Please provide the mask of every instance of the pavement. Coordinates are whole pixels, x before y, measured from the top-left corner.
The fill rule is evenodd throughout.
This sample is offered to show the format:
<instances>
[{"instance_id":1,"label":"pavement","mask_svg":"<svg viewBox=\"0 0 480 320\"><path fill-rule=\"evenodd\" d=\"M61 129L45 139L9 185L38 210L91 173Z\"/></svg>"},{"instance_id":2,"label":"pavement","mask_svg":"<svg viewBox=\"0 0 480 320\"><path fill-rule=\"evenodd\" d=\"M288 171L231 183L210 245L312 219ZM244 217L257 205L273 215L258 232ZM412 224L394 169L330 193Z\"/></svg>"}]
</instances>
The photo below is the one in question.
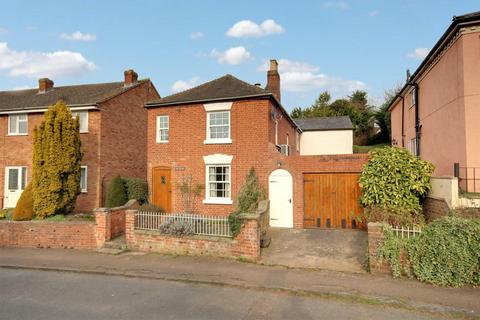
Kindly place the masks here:
<instances>
[{"instance_id":1,"label":"pavement","mask_svg":"<svg viewBox=\"0 0 480 320\"><path fill-rule=\"evenodd\" d=\"M281 292L272 292L229 287L212 286L201 284L176 282L161 280L139 279L93 274L0 269L0 318L12 320L21 319L51 320L58 319L82 320L87 319L94 320L115 319L119 320L144 319L315 319L380 319L384 320L419 319L446 319L443 315L364 304L354 304L336 300L286 294Z\"/></svg>"},{"instance_id":2,"label":"pavement","mask_svg":"<svg viewBox=\"0 0 480 320\"><path fill-rule=\"evenodd\" d=\"M301 229L279 228L269 228L269 234L272 240L268 248L262 249L262 254L260 263L268 265L279 265L294 268L309 268L362 273L366 273L365 266L368 243L367 233L361 230L327 229Z\"/></svg>"},{"instance_id":3,"label":"pavement","mask_svg":"<svg viewBox=\"0 0 480 320\"><path fill-rule=\"evenodd\" d=\"M0 248L0 269L21 270L60 271L81 274L113 276L151 280L166 280L184 283L225 287L262 292L281 293L298 296L331 299L339 302L381 306L402 310L415 310L437 315L459 316L470 318L480 315L480 289L468 287L462 288L442 288L412 280L394 279L387 275L381 276L375 275L261 265L233 260L207 257L175 256L130 252L115 256L86 251L47 249L32 249Z\"/></svg>"}]
</instances>

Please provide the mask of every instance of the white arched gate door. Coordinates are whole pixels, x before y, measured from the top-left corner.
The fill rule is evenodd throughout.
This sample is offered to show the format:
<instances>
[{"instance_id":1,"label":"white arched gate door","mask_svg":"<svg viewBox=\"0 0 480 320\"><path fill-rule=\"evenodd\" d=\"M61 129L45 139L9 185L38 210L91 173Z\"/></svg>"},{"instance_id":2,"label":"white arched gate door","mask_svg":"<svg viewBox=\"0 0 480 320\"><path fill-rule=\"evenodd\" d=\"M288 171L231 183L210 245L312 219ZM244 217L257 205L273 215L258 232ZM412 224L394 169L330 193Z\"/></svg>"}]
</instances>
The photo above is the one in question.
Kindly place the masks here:
<instances>
[{"instance_id":1,"label":"white arched gate door","mask_svg":"<svg viewBox=\"0 0 480 320\"><path fill-rule=\"evenodd\" d=\"M269 189L270 211L270 226L275 227L280 227L293 228L293 201L292 178L289 172L283 169L277 169L270 174L269 179Z\"/></svg>"}]
</instances>

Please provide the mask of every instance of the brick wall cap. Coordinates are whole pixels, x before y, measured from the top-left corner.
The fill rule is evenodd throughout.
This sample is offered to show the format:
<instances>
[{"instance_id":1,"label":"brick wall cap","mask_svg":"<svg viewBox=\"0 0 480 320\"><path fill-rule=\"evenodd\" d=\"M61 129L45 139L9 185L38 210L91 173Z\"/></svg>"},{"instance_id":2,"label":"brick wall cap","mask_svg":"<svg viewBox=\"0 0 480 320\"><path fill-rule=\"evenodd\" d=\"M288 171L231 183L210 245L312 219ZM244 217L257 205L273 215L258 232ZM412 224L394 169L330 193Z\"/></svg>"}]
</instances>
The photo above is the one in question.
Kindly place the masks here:
<instances>
[{"instance_id":1,"label":"brick wall cap","mask_svg":"<svg viewBox=\"0 0 480 320\"><path fill-rule=\"evenodd\" d=\"M368 222L367 226L369 227L367 228L374 227L381 227L385 224L381 222Z\"/></svg>"},{"instance_id":2,"label":"brick wall cap","mask_svg":"<svg viewBox=\"0 0 480 320\"><path fill-rule=\"evenodd\" d=\"M234 239L227 237L214 236L196 235L175 235L162 233L158 231L146 230L135 230L134 232L138 234L150 235L155 236L159 236L169 238L185 239L198 240L210 241L225 242L229 242L234 243L235 241Z\"/></svg>"}]
</instances>

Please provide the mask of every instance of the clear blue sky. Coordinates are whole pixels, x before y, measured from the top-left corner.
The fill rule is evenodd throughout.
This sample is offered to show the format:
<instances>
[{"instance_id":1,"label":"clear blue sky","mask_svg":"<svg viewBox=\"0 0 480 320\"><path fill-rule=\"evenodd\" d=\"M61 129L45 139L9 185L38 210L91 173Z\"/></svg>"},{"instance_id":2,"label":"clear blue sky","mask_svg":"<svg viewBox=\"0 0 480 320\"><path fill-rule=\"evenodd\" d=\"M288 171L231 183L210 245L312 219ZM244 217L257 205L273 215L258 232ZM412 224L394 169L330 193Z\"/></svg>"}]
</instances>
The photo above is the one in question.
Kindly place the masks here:
<instances>
[{"instance_id":1,"label":"clear blue sky","mask_svg":"<svg viewBox=\"0 0 480 320\"><path fill-rule=\"evenodd\" d=\"M280 60L283 90L282 102L289 111L296 106L309 106L322 90L329 89L335 98L347 95L354 89L361 88L369 92L372 102L382 101L384 90L403 82L406 68L416 69L422 57L435 43L450 23L452 16L480 10L480 0L392 1L357 0L327 1L216 1L212 0L192 1L115 1L111 0L29 1L1 1L0 13L0 90L36 87L38 77L49 76L58 85L98 82L121 81L124 69L133 68L143 77L150 77L162 96L215 78L228 73L248 82L266 84L265 63L270 57Z\"/></svg>"}]
</instances>

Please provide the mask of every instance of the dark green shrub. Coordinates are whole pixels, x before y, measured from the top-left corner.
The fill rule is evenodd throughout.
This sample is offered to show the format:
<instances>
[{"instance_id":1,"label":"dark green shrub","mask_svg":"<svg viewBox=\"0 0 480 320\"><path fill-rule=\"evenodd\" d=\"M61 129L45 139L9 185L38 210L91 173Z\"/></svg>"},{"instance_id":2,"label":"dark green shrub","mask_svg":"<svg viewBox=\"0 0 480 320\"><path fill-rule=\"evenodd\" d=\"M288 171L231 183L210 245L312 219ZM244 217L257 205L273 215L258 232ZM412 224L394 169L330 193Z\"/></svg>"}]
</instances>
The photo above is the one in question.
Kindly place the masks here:
<instances>
[{"instance_id":1,"label":"dark green shrub","mask_svg":"<svg viewBox=\"0 0 480 320\"><path fill-rule=\"evenodd\" d=\"M367 208L375 208L384 209L389 216L404 215L406 220L412 223L419 223L418 219L422 220L422 208L419 200L426 195L430 188L430 177L434 170L434 166L429 162L419 159L404 149L392 147L384 147L386 148L375 149L369 152L369 160L364 166L360 179L360 185L362 189L361 204ZM375 221L372 216L369 216L369 210L366 210L366 217L368 221ZM376 220L385 221L387 219L377 216ZM376 212L381 213L381 210Z\"/></svg>"},{"instance_id":2,"label":"dark green shrub","mask_svg":"<svg viewBox=\"0 0 480 320\"><path fill-rule=\"evenodd\" d=\"M22 193L18 201L13 213L12 220L19 221L31 220L34 216L34 211L32 183L29 183Z\"/></svg>"},{"instance_id":3,"label":"dark green shrub","mask_svg":"<svg viewBox=\"0 0 480 320\"><path fill-rule=\"evenodd\" d=\"M110 182L108 186L106 198L106 207L110 207L108 208L123 206L127 201L127 195L125 186L124 181L120 176L115 176Z\"/></svg>"},{"instance_id":4,"label":"dark green shrub","mask_svg":"<svg viewBox=\"0 0 480 320\"><path fill-rule=\"evenodd\" d=\"M146 181L142 179L138 178L123 178L126 190L127 198L129 200L133 199L137 200L140 204L142 204L146 202L148 198L148 186Z\"/></svg>"},{"instance_id":5,"label":"dark green shrub","mask_svg":"<svg viewBox=\"0 0 480 320\"><path fill-rule=\"evenodd\" d=\"M258 178L253 167L252 167L247 175L244 185L242 186L237 195L237 198L235 204L236 208L235 211L230 214L228 219L233 237L235 237L240 231L243 224L243 219L241 218L241 214L248 213L253 213L257 208L260 201L265 199L266 195L264 188L259 184Z\"/></svg>"},{"instance_id":6,"label":"dark green shrub","mask_svg":"<svg viewBox=\"0 0 480 320\"><path fill-rule=\"evenodd\" d=\"M384 230L385 240L379 247L377 252L378 258L387 260L391 267L393 276L398 277L402 275L413 276L422 281L445 286L480 285L480 219L465 219L452 216L439 219L426 226L418 236L408 239L401 239L393 234L391 227L385 225Z\"/></svg>"}]
</instances>

